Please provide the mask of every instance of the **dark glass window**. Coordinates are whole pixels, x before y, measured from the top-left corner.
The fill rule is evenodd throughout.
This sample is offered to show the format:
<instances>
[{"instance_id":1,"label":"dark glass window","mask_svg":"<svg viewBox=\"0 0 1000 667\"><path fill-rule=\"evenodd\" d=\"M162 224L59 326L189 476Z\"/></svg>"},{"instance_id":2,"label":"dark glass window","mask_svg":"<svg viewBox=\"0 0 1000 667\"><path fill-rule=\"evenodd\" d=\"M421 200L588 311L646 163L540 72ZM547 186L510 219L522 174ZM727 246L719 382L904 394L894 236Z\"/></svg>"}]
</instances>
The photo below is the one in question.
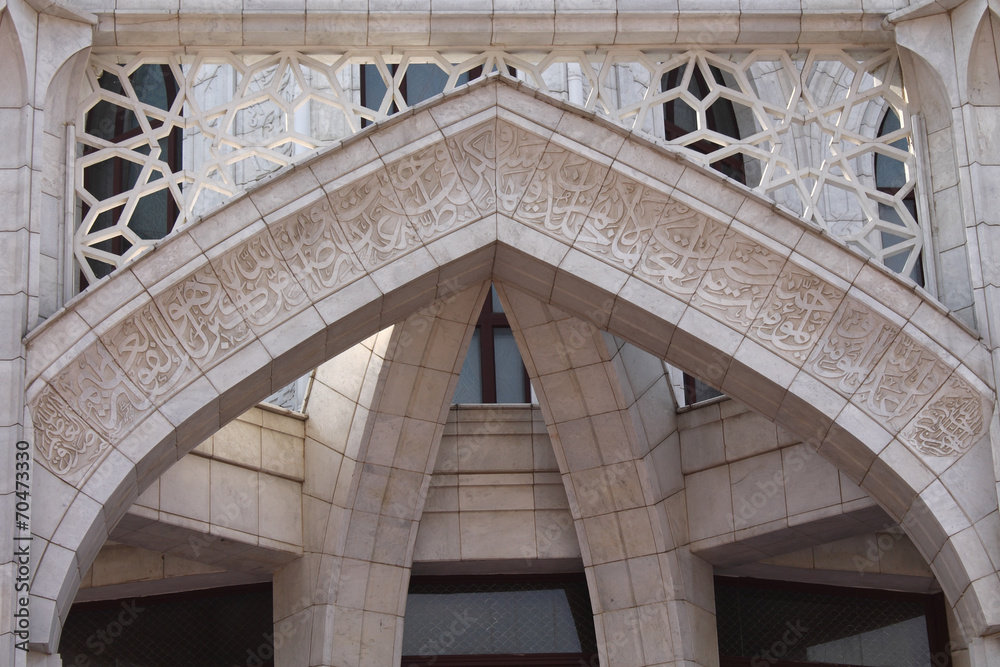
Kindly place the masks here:
<instances>
[{"instance_id":1,"label":"dark glass window","mask_svg":"<svg viewBox=\"0 0 1000 667\"><path fill-rule=\"evenodd\" d=\"M531 391L529 379L515 342L509 323L494 289L491 288L483 306L460 376L453 403L531 403Z\"/></svg>"},{"instance_id":2,"label":"dark glass window","mask_svg":"<svg viewBox=\"0 0 1000 667\"><path fill-rule=\"evenodd\" d=\"M164 174L154 168L145 178L142 173L143 165L119 156L87 167L84 171L84 188L99 201L111 199L136 187L139 177L150 183L163 178ZM136 202L127 226L141 239L157 239L165 237L171 230L178 215L178 207L168 189L164 188L145 195ZM115 144L126 142L141 133L140 123L133 110L102 100L86 113L86 133ZM145 64L138 67L129 77L129 82L141 103L166 111L173 105L179 91L174 75L168 65ZM181 128L176 127L159 140L159 159L167 164L172 174L180 169L183 136ZM92 228L92 233L117 225L128 203L123 200L119 205L100 214ZM94 244L95 249L121 256L132 246L124 237L116 236L109 240ZM105 71L99 78L99 85L106 90L124 95L124 87L118 76ZM97 278L113 271L112 265L92 259L87 259ZM147 115L152 130L163 126L161 120ZM150 147L146 145L133 148L139 154L150 155ZM81 288L86 286L86 281L81 275Z\"/></svg>"},{"instance_id":3,"label":"dark glass window","mask_svg":"<svg viewBox=\"0 0 1000 667\"><path fill-rule=\"evenodd\" d=\"M443 92L450 76L434 63L411 63L407 67L402 80L399 85L399 91L408 106L413 106ZM361 65L361 104L367 108L377 112L385 98L387 87L377 67L373 65ZM462 85L480 76L482 68L478 67L459 75L456 85ZM389 64L387 67L390 75L395 76L399 68L398 64ZM390 115L399 111L396 103L392 102L388 111ZM371 123L367 120L363 120L363 127Z\"/></svg>"},{"instance_id":4,"label":"dark glass window","mask_svg":"<svg viewBox=\"0 0 1000 667\"><path fill-rule=\"evenodd\" d=\"M876 186L879 191L892 195L899 193L907 184L906 168L904 163L892 157L876 152L874 160ZM890 107L886 112L879 130L879 137L884 136L901 129L900 116ZM879 218L884 221L904 227L904 224L895 208L890 205L879 203ZM909 252L886 256L885 265L897 273L903 273ZM915 189L911 186L902 198L903 204L913 219L917 220ZM880 232L883 250L905 241L905 238L884 230ZM919 257L908 277L919 285L924 286L924 273L922 264ZM910 147L908 138L902 138L888 145L909 153Z\"/></svg>"},{"instance_id":5,"label":"dark glass window","mask_svg":"<svg viewBox=\"0 0 1000 667\"><path fill-rule=\"evenodd\" d=\"M680 97L663 103L665 139L673 141L699 129L698 112ZM705 110L706 128L739 141L741 136L733 102L721 96ZM743 158L739 153L711 163L712 168L737 181L746 184L746 172ZM711 92L709 84L700 67L694 66L687 91L702 102ZM668 72L661 77L661 90L666 91L676 88L682 83L687 65L683 65ZM723 148L721 144L705 139L700 139L685 146L702 154L708 154ZM718 86L727 87L723 72L715 66L709 66L709 72Z\"/></svg>"},{"instance_id":6,"label":"dark glass window","mask_svg":"<svg viewBox=\"0 0 1000 667\"><path fill-rule=\"evenodd\" d=\"M859 667L947 667L950 661L942 594L928 595L722 577L716 578L715 589L720 661L723 667L790 667L825 664Z\"/></svg>"},{"instance_id":7,"label":"dark glass window","mask_svg":"<svg viewBox=\"0 0 1000 667\"><path fill-rule=\"evenodd\" d=\"M257 586L211 590L142 598L73 604L65 624L59 646L59 653L65 664L81 667L228 667L235 665L272 666L274 658L274 636L271 583Z\"/></svg>"},{"instance_id":8,"label":"dark glass window","mask_svg":"<svg viewBox=\"0 0 1000 667\"><path fill-rule=\"evenodd\" d=\"M596 664L596 641L593 616L585 577L581 574L507 577L415 577L411 580L405 613L402 664L406 667L422 665L581 665Z\"/></svg>"},{"instance_id":9,"label":"dark glass window","mask_svg":"<svg viewBox=\"0 0 1000 667\"><path fill-rule=\"evenodd\" d=\"M718 397L723 396L722 392L706 384L697 378L685 372L683 376L684 386L684 397L686 406L692 405Z\"/></svg>"}]
</instances>

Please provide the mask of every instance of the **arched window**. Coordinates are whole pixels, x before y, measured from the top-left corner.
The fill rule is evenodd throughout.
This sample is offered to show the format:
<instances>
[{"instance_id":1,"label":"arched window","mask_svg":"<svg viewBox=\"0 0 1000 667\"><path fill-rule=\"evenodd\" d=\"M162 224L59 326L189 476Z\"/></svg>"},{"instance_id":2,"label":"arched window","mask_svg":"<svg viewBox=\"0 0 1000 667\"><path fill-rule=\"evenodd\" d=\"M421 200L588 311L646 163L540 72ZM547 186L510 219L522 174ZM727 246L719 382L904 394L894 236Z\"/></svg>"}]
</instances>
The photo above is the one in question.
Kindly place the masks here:
<instances>
[{"instance_id":1,"label":"arched window","mask_svg":"<svg viewBox=\"0 0 1000 667\"><path fill-rule=\"evenodd\" d=\"M91 228L91 235L119 224L123 214L128 216L127 227L141 239L160 239L170 232L178 215L178 206L166 187L143 195L129 212L127 201L123 200L115 207L100 213ZM165 175L155 168L144 177L142 164L117 156L94 164L84 169L84 188L99 201L111 199L136 187L140 178L145 178L149 184ZM122 144L141 134L142 130L135 110L101 99L86 115L86 133L114 144ZM168 65L142 64L128 78L128 82L140 103L166 111L171 107L178 93L177 81ZM176 127L159 140L159 159L167 164L171 172L180 170L183 135L180 128ZM115 235L111 239L90 245L93 249L118 256L125 254L132 246L122 235ZM128 98L123 82L115 73L104 71L99 78L99 85L106 90ZM116 267L112 264L87 257L90 267L98 278L108 274ZM148 156L152 150L148 144L130 148L135 152ZM146 116L150 127L155 130L164 124L160 119ZM86 280L81 274L81 288L86 287ZM87 153L97 150L88 146Z\"/></svg>"}]
</instances>

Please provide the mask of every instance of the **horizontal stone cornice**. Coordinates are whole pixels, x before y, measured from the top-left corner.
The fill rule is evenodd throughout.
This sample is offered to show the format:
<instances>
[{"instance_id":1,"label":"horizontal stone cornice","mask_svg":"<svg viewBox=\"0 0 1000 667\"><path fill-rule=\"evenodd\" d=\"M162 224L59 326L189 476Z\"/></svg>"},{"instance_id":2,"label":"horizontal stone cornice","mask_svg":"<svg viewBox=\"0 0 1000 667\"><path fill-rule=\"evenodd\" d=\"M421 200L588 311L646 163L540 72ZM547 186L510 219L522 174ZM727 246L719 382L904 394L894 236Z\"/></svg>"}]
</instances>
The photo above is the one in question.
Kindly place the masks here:
<instances>
[{"instance_id":1,"label":"horizontal stone cornice","mask_svg":"<svg viewBox=\"0 0 1000 667\"><path fill-rule=\"evenodd\" d=\"M520 48L561 46L591 48L610 46L696 45L705 46L735 44L785 46L798 43L881 45L894 43L891 26L883 20L898 8L891 1L863 7L860 0L852 7L834 9L812 8L797 2L780 2L766 9L744 7L739 0L730 0L709 11L678 7L676 1L654 8L623 2L603 9L579 10L555 6L550 2L518 11L480 10L432 11L423 3L405 3L399 11L380 11L373 2L314 10L308 0L274 3L274 9L246 9L239 0L192 9L187 1L155 2L148 0L95 0L84 6L99 16L94 46L113 47L182 47L189 46L333 48L399 46Z\"/></svg>"}]
</instances>

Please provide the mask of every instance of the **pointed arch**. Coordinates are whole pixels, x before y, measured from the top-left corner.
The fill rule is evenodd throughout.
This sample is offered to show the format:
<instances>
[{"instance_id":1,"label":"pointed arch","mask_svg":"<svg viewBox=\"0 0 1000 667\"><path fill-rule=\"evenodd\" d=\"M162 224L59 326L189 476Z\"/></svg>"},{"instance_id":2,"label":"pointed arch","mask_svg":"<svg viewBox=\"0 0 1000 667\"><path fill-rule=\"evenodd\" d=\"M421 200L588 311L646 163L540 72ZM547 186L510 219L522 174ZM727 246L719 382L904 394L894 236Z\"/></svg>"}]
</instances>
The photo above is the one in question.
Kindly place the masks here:
<instances>
[{"instance_id":1,"label":"pointed arch","mask_svg":"<svg viewBox=\"0 0 1000 667\"><path fill-rule=\"evenodd\" d=\"M7 65L0 74L0 108L22 108L29 102L28 93L27 70L17 29L13 17L5 5L0 10L0 54Z\"/></svg>"},{"instance_id":2,"label":"pointed arch","mask_svg":"<svg viewBox=\"0 0 1000 667\"><path fill-rule=\"evenodd\" d=\"M613 334L713 384L790 430L856 480L904 527L935 569L963 622L980 633L1000 628L1000 614L980 604L982 589L1000 586L995 572L981 569L985 550L964 508L964 495L944 473L976 448L988 447L992 407L988 354L979 341L925 296L756 196L592 116L528 95L506 81L493 78L418 111L400 115L290 170L161 244L153 253L86 292L28 338L28 399L35 427L35 461L59 519L37 528L37 544L46 544L33 587L34 644L51 651L79 580L102 542L137 494L182 455L254 403L339 351L431 304L445 292L457 292L493 278Z\"/></svg>"}]
</instances>

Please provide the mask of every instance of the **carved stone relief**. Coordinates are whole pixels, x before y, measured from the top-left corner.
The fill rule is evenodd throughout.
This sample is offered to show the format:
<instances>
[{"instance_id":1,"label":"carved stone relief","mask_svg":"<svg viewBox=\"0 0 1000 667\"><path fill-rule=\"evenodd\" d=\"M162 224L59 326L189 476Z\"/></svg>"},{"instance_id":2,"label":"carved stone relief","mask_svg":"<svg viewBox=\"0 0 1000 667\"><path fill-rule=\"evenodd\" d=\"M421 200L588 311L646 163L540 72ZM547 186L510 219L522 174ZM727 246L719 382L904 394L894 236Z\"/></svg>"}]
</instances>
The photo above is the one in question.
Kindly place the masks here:
<instances>
[{"instance_id":1,"label":"carved stone relief","mask_svg":"<svg viewBox=\"0 0 1000 667\"><path fill-rule=\"evenodd\" d=\"M608 171L607 167L560 146L549 144L542 156L531 180L524 192L516 216L521 221L534 225L546 233L560 240L571 243L575 240L585 219L589 215Z\"/></svg>"},{"instance_id":2,"label":"carved stone relief","mask_svg":"<svg viewBox=\"0 0 1000 667\"><path fill-rule=\"evenodd\" d=\"M330 196L335 216L341 224L355 253L366 269L371 270L412 249L418 243L418 238L397 200L386 169L381 169L355 182L342 188Z\"/></svg>"},{"instance_id":3,"label":"carved stone relief","mask_svg":"<svg viewBox=\"0 0 1000 667\"><path fill-rule=\"evenodd\" d=\"M154 297L154 301L183 347L199 366L204 370L225 358L254 336L252 331L220 283L218 278L210 266L204 266L158 296Z\"/></svg>"},{"instance_id":4,"label":"carved stone relief","mask_svg":"<svg viewBox=\"0 0 1000 667\"><path fill-rule=\"evenodd\" d=\"M237 309L249 325L257 331L266 330L297 312L308 300L306 295L284 263L269 232L265 231L254 236L213 260L212 265Z\"/></svg>"},{"instance_id":5,"label":"carved stone relief","mask_svg":"<svg viewBox=\"0 0 1000 667\"><path fill-rule=\"evenodd\" d=\"M153 408L186 384L198 370L205 371L253 339L255 333L275 327L310 302L324 298L359 277L479 217L493 206L521 222L636 275L750 337L824 381L895 433L906 427L908 444L925 456L948 456L965 451L986 428L979 394L935 355L864 304L750 236L742 234L672 198L669 194L502 119L481 123L364 176L232 248L162 292L111 330L53 378L50 391L37 401L40 455L57 474L76 475L126 434Z\"/></svg>"},{"instance_id":6,"label":"carved stone relief","mask_svg":"<svg viewBox=\"0 0 1000 667\"><path fill-rule=\"evenodd\" d=\"M117 442L135 427L153 407L151 399L126 376L102 343L96 341L52 379L52 386L71 407L105 438L111 442Z\"/></svg>"},{"instance_id":7,"label":"carved stone relief","mask_svg":"<svg viewBox=\"0 0 1000 667\"><path fill-rule=\"evenodd\" d=\"M785 268L775 284L768 300L750 331L750 335L769 346L790 361L798 365L804 362L844 297L844 292L809 272L789 263Z\"/></svg>"},{"instance_id":8,"label":"carved stone relief","mask_svg":"<svg viewBox=\"0 0 1000 667\"><path fill-rule=\"evenodd\" d=\"M836 48L675 50L610 47L585 52L541 47L511 53L492 48L481 51L408 49L399 46L325 53L195 50L181 54L110 52L92 54L78 107L77 196L85 212L73 245L76 256L89 281L144 254L157 239L137 235L129 225L133 215L154 202L173 202L178 212L172 228L180 230L208 211L241 193L259 178L409 107L401 86L408 76L386 76L384 98L359 105L363 68L383 68L390 63L433 62L440 69L436 93L453 94L466 83L496 71L501 79L554 100L566 100L707 167L721 162L739 166L742 182L883 262L890 258L905 276L917 266L923 245L919 223L898 197L888 199L879 191L874 166L876 153L906 165L904 192L916 184L916 156L910 147L912 134L898 53L891 49L850 53ZM721 132L704 122L677 137L667 131L664 116L679 94L695 116L713 115L716 103L731 103L740 117L740 132ZM89 189L81 176L92 166L108 169L119 160L147 168L157 177L139 178L123 192ZM511 126L499 120L496 133L482 127L467 138L489 144L470 148L470 155L483 154L491 165ZM109 140L106 113L115 107L135 114L137 124L126 140ZM704 78L705 95L691 96L681 72L707 71L709 66L717 75ZM159 151L159 141L177 131L184 136L180 151ZM582 97L570 100L569 69L582 73ZM482 213L493 209L490 193L477 191L467 188ZM899 130L882 132L882 122L891 111L900 122ZM108 249L109 234L128 241L125 251ZM517 201L502 204L501 213L511 216ZM529 178L537 158L521 162ZM463 173L469 165L455 153L455 163ZM108 226L108 212L117 209L114 225Z\"/></svg>"},{"instance_id":9,"label":"carved stone relief","mask_svg":"<svg viewBox=\"0 0 1000 667\"><path fill-rule=\"evenodd\" d=\"M388 174L404 211L416 228L418 236L426 243L454 229L480 218L482 214L473 206L471 198L450 159L447 144L439 142L394 162L387 167Z\"/></svg>"},{"instance_id":10,"label":"carved stone relief","mask_svg":"<svg viewBox=\"0 0 1000 667\"><path fill-rule=\"evenodd\" d=\"M813 350L805 366L807 370L846 397L852 396L860 387L876 363L898 334L899 328L855 299L846 298L841 306L820 341Z\"/></svg>"},{"instance_id":11,"label":"carved stone relief","mask_svg":"<svg viewBox=\"0 0 1000 667\"><path fill-rule=\"evenodd\" d=\"M35 428L35 444L36 460L53 473L68 483L79 486L89 472L111 448L110 444L93 430L88 423L70 409L69 405L47 386L32 405L32 417Z\"/></svg>"},{"instance_id":12,"label":"carved stone relief","mask_svg":"<svg viewBox=\"0 0 1000 667\"><path fill-rule=\"evenodd\" d=\"M576 245L609 262L621 265L630 271L636 267L656 223L671 201L667 195L613 170L602 187L590 215L585 220L577 240Z\"/></svg>"},{"instance_id":13,"label":"carved stone relief","mask_svg":"<svg viewBox=\"0 0 1000 667\"><path fill-rule=\"evenodd\" d=\"M128 317L101 337L102 342L118 363L123 371L143 392L152 403L157 404L193 377L195 365L154 305L148 302L136 313Z\"/></svg>"},{"instance_id":14,"label":"carved stone relief","mask_svg":"<svg viewBox=\"0 0 1000 667\"><path fill-rule=\"evenodd\" d=\"M496 182L495 186L498 212L512 217L520 202L539 162L547 144L545 139L512 124L498 120L496 135Z\"/></svg>"},{"instance_id":15,"label":"carved stone relief","mask_svg":"<svg viewBox=\"0 0 1000 667\"><path fill-rule=\"evenodd\" d=\"M676 201L671 201L663 212L659 224L653 229L651 238L642 255L637 274L657 285L661 285L680 299L687 301L696 291L718 250L725 235L726 226Z\"/></svg>"},{"instance_id":16,"label":"carved stone relief","mask_svg":"<svg viewBox=\"0 0 1000 667\"><path fill-rule=\"evenodd\" d=\"M785 258L746 236L730 230L723 239L720 249L692 299L691 303L717 319L739 330L746 331L755 319L767 299L775 279L785 262Z\"/></svg>"},{"instance_id":17,"label":"carved stone relief","mask_svg":"<svg viewBox=\"0 0 1000 667\"><path fill-rule=\"evenodd\" d=\"M946 457L960 455L969 449L984 432L986 419L982 398L967 381L956 375L952 375L934 400L928 404L904 431L901 440L919 453L931 457Z\"/></svg>"},{"instance_id":18,"label":"carved stone relief","mask_svg":"<svg viewBox=\"0 0 1000 667\"><path fill-rule=\"evenodd\" d=\"M449 137L446 141L451 157L462 180L474 204L482 214L495 210L497 203L496 185L497 161L497 122L492 120L480 124ZM508 132L512 127L505 124Z\"/></svg>"},{"instance_id":19,"label":"carved stone relief","mask_svg":"<svg viewBox=\"0 0 1000 667\"><path fill-rule=\"evenodd\" d=\"M888 425L892 431L899 431L910 421L933 394L940 388L951 373L951 369L946 366L933 354L905 333L901 332L889 347L886 352L851 400L879 421Z\"/></svg>"},{"instance_id":20,"label":"carved stone relief","mask_svg":"<svg viewBox=\"0 0 1000 667\"><path fill-rule=\"evenodd\" d=\"M364 269L351 248L345 233L334 217L328 200L323 200L304 211L290 217L276 225L273 230L275 241L283 257L310 299L316 301L363 274Z\"/></svg>"}]
</instances>

